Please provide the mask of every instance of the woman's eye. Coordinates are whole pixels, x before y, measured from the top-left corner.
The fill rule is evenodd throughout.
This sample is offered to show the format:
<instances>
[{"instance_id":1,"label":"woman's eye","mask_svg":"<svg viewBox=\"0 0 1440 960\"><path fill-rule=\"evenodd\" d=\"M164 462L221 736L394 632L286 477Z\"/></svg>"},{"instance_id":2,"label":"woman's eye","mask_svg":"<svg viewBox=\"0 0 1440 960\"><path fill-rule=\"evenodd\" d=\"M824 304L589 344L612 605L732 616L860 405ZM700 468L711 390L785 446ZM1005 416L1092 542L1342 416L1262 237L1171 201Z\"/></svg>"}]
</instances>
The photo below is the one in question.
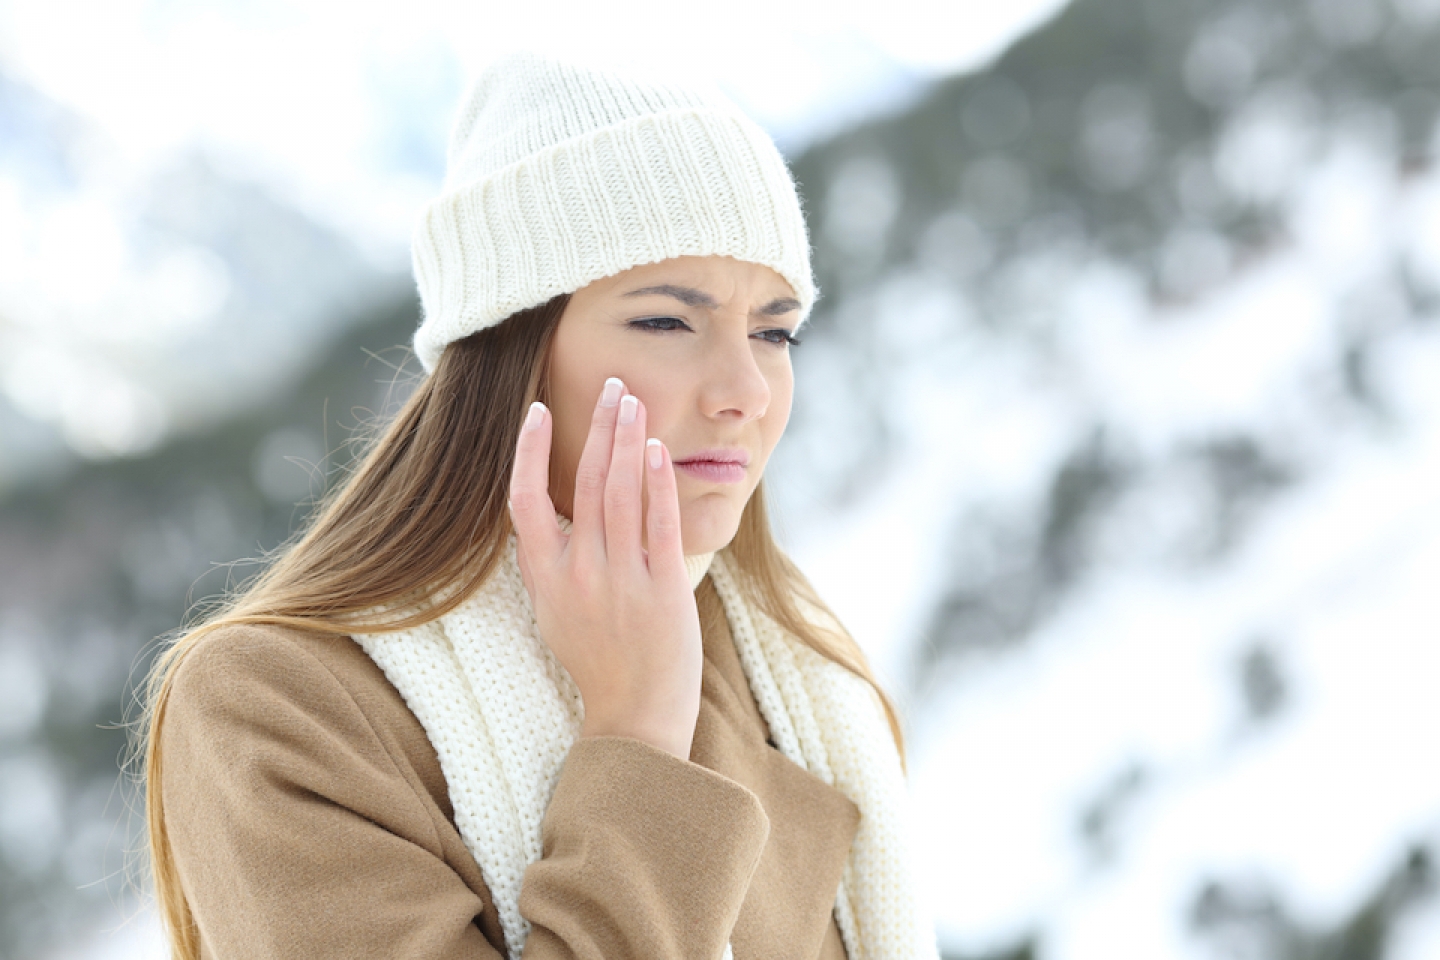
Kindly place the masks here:
<instances>
[{"instance_id":1,"label":"woman's eye","mask_svg":"<svg viewBox=\"0 0 1440 960\"><path fill-rule=\"evenodd\" d=\"M628 325L633 328L645 330L663 331L686 330L690 329L683 319L676 317L651 317L631 320Z\"/></svg>"},{"instance_id":2,"label":"woman's eye","mask_svg":"<svg viewBox=\"0 0 1440 960\"><path fill-rule=\"evenodd\" d=\"M671 316L663 316L632 319L626 325L635 329L655 332L688 331L692 329L683 318ZM756 332L751 336L776 345L798 345L801 341L793 336L790 331L782 328L775 328Z\"/></svg>"},{"instance_id":3,"label":"woman's eye","mask_svg":"<svg viewBox=\"0 0 1440 960\"><path fill-rule=\"evenodd\" d=\"M776 328L759 332L755 335L768 342L780 345L798 345L802 342L793 336L790 331L780 328Z\"/></svg>"}]
</instances>

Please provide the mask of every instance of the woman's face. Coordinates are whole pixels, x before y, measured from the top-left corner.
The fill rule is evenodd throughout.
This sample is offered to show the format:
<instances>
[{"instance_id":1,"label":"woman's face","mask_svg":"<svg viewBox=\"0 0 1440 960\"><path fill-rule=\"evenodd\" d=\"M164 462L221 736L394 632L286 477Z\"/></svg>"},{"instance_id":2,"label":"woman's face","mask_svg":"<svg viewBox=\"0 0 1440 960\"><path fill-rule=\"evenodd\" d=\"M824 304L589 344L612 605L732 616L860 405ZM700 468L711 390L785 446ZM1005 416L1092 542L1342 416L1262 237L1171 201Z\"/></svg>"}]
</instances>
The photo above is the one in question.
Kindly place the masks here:
<instances>
[{"instance_id":1,"label":"woman's face","mask_svg":"<svg viewBox=\"0 0 1440 960\"><path fill-rule=\"evenodd\" d=\"M590 284L573 294L553 336L547 390L554 421L550 492L558 510L572 517L573 479L605 379L618 376L646 407L648 435L664 442L675 462L684 549L688 555L718 550L733 539L742 513L788 420L794 383L787 339L799 321L799 303L788 283L770 268L721 256L677 258L637 267Z\"/></svg>"}]
</instances>

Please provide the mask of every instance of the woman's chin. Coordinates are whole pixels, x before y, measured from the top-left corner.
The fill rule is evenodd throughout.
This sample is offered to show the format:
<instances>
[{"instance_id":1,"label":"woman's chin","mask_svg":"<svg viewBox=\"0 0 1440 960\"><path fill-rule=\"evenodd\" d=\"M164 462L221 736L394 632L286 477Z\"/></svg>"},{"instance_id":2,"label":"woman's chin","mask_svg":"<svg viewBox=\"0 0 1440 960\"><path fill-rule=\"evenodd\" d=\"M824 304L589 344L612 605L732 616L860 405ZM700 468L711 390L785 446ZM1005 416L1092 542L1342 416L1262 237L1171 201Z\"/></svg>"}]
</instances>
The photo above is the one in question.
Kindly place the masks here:
<instances>
[{"instance_id":1,"label":"woman's chin","mask_svg":"<svg viewBox=\"0 0 1440 960\"><path fill-rule=\"evenodd\" d=\"M742 510L719 498L704 498L700 501L682 506L681 517L682 540L684 553L691 556L719 551L732 541L738 529Z\"/></svg>"}]
</instances>

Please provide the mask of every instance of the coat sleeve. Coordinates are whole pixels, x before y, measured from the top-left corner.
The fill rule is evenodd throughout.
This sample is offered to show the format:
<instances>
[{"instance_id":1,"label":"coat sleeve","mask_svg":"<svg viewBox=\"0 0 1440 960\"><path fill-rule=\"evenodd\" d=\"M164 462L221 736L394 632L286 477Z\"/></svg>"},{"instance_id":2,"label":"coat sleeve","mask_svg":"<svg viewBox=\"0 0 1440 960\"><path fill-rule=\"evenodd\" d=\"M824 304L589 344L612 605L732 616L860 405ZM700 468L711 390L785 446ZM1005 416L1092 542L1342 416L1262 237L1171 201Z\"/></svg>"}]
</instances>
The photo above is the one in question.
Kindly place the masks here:
<instances>
[{"instance_id":1,"label":"coat sleeve","mask_svg":"<svg viewBox=\"0 0 1440 960\"><path fill-rule=\"evenodd\" d=\"M487 891L472 889L443 855L440 824L341 679L303 646L264 630L232 630L207 636L178 666L157 735L162 756L159 789L180 883L195 917L207 958L393 957L500 960L504 944L488 941L476 919L489 908ZM629 739L599 738L575 744L543 824L544 857L526 871L520 909L534 926L523 955L529 959L720 956L768 835L768 821L754 794L725 777Z\"/></svg>"},{"instance_id":2,"label":"coat sleeve","mask_svg":"<svg viewBox=\"0 0 1440 960\"><path fill-rule=\"evenodd\" d=\"M719 958L727 943L769 834L769 821L756 795L732 780L634 739L603 737L578 741L571 751L542 825L543 856L526 871L520 898L521 913L533 923L525 958Z\"/></svg>"}]
</instances>

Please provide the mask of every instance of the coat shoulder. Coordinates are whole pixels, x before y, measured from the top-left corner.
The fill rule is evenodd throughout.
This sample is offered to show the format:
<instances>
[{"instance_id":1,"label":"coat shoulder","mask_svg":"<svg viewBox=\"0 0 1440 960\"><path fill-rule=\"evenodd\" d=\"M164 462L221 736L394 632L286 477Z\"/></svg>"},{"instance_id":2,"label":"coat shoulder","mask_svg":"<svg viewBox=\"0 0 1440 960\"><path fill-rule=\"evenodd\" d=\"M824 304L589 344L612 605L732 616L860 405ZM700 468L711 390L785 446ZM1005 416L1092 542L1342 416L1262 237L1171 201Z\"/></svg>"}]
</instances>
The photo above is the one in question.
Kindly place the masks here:
<instances>
[{"instance_id":1,"label":"coat shoulder","mask_svg":"<svg viewBox=\"0 0 1440 960\"><path fill-rule=\"evenodd\" d=\"M154 734L164 759L152 788L160 798L178 876L201 930L207 956L397 956L498 957L484 939L498 928L484 879L456 829L444 779L423 729L383 674L350 637L290 628L224 625L195 638L179 657Z\"/></svg>"},{"instance_id":2,"label":"coat shoulder","mask_svg":"<svg viewBox=\"0 0 1440 960\"><path fill-rule=\"evenodd\" d=\"M172 690L214 687L235 689L235 685L313 683L320 675L327 674L345 690L378 682L388 685L382 672L350 637L279 625L225 624L200 636L180 656L172 683Z\"/></svg>"},{"instance_id":3,"label":"coat shoulder","mask_svg":"<svg viewBox=\"0 0 1440 960\"><path fill-rule=\"evenodd\" d=\"M433 802L444 817L452 815L448 789L434 749L421 724L383 672L351 637L285 626L237 624L221 626L198 638L179 658L166 700L164 728L187 727L225 733L236 741L293 739L307 729L315 742L342 742L350 749L383 752L390 760L379 765L400 773Z\"/></svg>"}]
</instances>

